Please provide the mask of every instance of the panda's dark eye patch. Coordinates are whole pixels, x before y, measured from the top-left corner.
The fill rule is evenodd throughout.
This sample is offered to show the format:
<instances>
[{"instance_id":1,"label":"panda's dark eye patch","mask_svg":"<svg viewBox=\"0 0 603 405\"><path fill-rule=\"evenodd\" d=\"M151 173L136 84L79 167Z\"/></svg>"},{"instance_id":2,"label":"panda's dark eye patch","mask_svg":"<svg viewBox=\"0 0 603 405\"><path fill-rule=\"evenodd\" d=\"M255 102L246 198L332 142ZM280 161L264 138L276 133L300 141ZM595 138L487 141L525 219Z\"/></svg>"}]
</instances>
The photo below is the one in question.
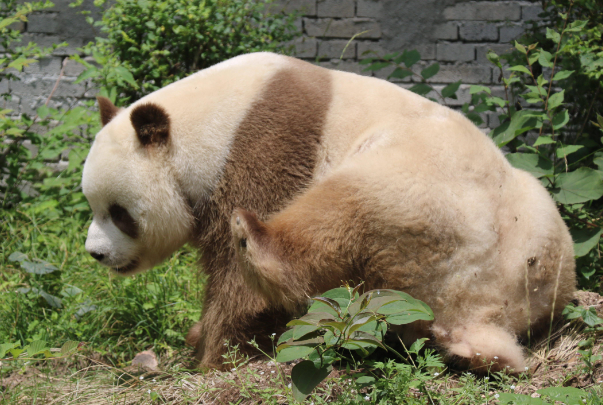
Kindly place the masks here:
<instances>
[{"instance_id":1,"label":"panda's dark eye patch","mask_svg":"<svg viewBox=\"0 0 603 405\"><path fill-rule=\"evenodd\" d=\"M112 204L109 209L109 213L112 221L118 229L127 235L134 239L136 239L138 235L138 227L136 223L132 217L126 209L121 206L117 204Z\"/></svg>"}]
</instances>

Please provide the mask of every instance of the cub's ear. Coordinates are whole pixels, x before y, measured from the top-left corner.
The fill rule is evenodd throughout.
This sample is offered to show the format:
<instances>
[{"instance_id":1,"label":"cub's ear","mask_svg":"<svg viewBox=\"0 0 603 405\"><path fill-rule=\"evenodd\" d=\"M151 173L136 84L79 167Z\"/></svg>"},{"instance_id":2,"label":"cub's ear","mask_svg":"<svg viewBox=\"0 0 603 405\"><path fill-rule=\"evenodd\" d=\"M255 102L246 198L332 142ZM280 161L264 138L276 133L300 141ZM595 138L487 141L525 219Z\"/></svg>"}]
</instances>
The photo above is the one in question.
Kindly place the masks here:
<instances>
[{"instance_id":1,"label":"cub's ear","mask_svg":"<svg viewBox=\"0 0 603 405\"><path fill-rule=\"evenodd\" d=\"M117 107L112 103L110 99L102 96L97 96L97 99L99 106L101 121L103 127L109 123L117 114L121 109Z\"/></svg>"},{"instance_id":2,"label":"cub's ear","mask_svg":"<svg viewBox=\"0 0 603 405\"><path fill-rule=\"evenodd\" d=\"M154 103L145 103L134 108L130 115L131 122L142 145L146 146L153 145L163 145L167 143L169 136L170 120L168 115L164 108Z\"/></svg>"},{"instance_id":3,"label":"cub's ear","mask_svg":"<svg viewBox=\"0 0 603 405\"><path fill-rule=\"evenodd\" d=\"M259 220L256 214L237 207L234 211L231 217L231 230L236 243L242 247L246 247L247 241L248 239L252 239L257 243L265 242L265 240L268 236L268 230L266 224Z\"/></svg>"}]
</instances>

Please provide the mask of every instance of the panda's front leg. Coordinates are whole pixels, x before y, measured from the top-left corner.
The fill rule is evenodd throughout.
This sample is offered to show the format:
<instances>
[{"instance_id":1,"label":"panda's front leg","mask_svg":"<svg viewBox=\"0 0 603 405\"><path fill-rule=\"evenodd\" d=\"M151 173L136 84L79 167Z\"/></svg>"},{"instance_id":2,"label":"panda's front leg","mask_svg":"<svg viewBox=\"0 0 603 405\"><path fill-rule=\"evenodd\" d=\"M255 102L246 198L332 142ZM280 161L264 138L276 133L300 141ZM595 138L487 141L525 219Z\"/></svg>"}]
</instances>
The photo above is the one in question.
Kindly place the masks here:
<instances>
[{"instance_id":1,"label":"panda's front leg","mask_svg":"<svg viewBox=\"0 0 603 405\"><path fill-rule=\"evenodd\" d=\"M266 354L272 351L272 344L273 334L279 335L284 331L286 323L291 319L291 315L282 309L269 307L265 299L259 295L251 293L249 288L244 281L236 263L232 261L230 270L217 275L210 276L207 283L202 317L200 321L191 328L186 338L186 343L196 348L196 355L200 367L224 370L229 369L246 357L256 356L261 353L249 342L255 341Z\"/></svg>"}]
</instances>

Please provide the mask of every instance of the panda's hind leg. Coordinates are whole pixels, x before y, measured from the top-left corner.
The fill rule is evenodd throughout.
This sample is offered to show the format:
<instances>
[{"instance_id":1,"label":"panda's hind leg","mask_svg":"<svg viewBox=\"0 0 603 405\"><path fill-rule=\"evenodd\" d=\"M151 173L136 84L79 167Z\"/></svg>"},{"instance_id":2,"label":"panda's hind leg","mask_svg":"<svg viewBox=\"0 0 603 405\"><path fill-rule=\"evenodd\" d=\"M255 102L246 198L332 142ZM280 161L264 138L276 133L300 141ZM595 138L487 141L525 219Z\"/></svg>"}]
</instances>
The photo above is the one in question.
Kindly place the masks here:
<instances>
[{"instance_id":1,"label":"panda's hind leg","mask_svg":"<svg viewBox=\"0 0 603 405\"><path fill-rule=\"evenodd\" d=\"M480 373L504 370L513 373L518 373L524 371L524 353L515 336L499 326L488 324L471 324L449 328L436 324L431 328L436 340L436 344L443 348L448 356L454 360L460 365Z\"/></svg>"}]
</instances>

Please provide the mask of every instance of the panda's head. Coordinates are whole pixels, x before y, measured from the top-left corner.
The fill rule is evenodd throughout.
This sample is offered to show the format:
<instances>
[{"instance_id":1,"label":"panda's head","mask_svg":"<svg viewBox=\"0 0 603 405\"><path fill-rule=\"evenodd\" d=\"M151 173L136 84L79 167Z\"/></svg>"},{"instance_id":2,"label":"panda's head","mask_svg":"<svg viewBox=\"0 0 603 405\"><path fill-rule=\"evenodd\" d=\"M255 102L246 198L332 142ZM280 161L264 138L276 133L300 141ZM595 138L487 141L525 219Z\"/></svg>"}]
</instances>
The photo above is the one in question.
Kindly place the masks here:
<instances>
[{"instance_id":1,"label":"panda's head","mask_svg":"<svg viewBox=\"0 0 603 405\"><path fill-rule=\"evenodd\" d=\"M126 109L118 109L107 98L98 97L103 129L98 133L84 165L82 187L94 214L85 245L87 251L97 260L120 274L131 275L148 269L159 263L189 240L193 224L191 210L180 190L173 166L173 143L170 137L170 117L165 109L154 103L138 103Z\"/></svg>"}]
</instances>

